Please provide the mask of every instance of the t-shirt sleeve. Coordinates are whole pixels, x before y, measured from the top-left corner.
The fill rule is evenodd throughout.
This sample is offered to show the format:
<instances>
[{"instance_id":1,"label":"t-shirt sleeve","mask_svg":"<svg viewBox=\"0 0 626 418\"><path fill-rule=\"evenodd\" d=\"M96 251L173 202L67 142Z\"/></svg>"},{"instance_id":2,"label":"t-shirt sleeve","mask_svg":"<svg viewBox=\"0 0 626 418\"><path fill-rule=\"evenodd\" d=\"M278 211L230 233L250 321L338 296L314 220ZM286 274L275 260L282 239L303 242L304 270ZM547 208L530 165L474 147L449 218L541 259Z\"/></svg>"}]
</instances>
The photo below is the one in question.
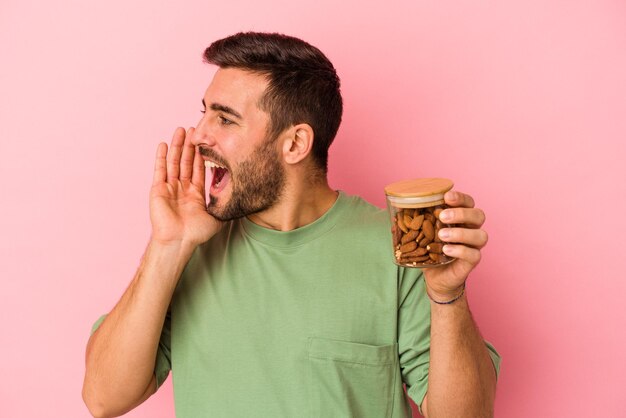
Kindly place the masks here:
<instances>
[{"instance_id":1,"label":"t-shirt sleeve","mask_svg":"<svg viewBox=\"0 0 626 418\"><path fill-rule=\"evenodd\" d=\"M421 414L421 405L428 388L428 378L430 355L430 303L425 290L425 285L422 272L418 269L408 269L399 268L399 298L398 321L398 344L400 365L403 381L406 385L408 395L418 406ZM497 373L499 375L500 357L491 343L485 342Z\"/></svg>"},{"instance_id":2,"label":"t-shirt sleeve","mask_svg":"<svg viewBox=\"0 0 626 418\"><path fill-rule=\"evenodd\" d=\"M157 389L161 386L166 379L171 369L171 315L168 310L164 323L157 351L154 373L156 377ZM95 332L103 322L107 315L105 314L100 317L92 326L91 335Z\"/></svg>"},{"instance_id":3,"label":"t-shirt sleeve","mask_svg":"<svg viewBox=\"0 0 626 418\"><path fill-rule=\"evenodd\" d=\"M164 323L158 347L155 365L155 372L157 388L161 386L168 376L171 369L171 314L168 310Z\"/></svg>"},{"instance_id":4,"label":"t-shirt sleeve","mask_svg":"<svg viewBox=\"0 0 626 418\"><path fill-rule=\"evenodd\" d=\"M423 277L419 269L401 269L399 271L399 290L398 327L398 345L400 366L403 381L406 385L408 395L419 407L426 393L428 384L428 374L430 355L430 305L427 296L423 290Z\"/></svg>"}]
</instances>

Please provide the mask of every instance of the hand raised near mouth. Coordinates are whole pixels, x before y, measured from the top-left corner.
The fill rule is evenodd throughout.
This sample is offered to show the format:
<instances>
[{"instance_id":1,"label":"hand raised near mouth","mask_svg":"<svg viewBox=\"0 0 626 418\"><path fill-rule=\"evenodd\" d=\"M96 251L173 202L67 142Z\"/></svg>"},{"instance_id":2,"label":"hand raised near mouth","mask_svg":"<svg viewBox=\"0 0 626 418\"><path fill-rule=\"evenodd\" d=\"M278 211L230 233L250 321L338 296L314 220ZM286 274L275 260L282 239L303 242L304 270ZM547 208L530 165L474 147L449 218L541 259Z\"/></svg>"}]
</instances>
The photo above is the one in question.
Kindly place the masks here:
<instances>
[{"instance_id":1,"label":"hand raised near mouth","mask_svg":"<svg viewBox=\"0 0 626 418\"><path fill-rule=\"evenodd\" d=\"M180 127L175 130L169 149L166 143L159 143L157 150L153 181L150 193L150 215L152 227L152 240L164 244L182 244L193 248L211 238L221 227L222 223L207 213L206 207L205 184L205 168L203 160L191 142L194 129L190 128L187 132Z\"/></svg>"}]
</instances>

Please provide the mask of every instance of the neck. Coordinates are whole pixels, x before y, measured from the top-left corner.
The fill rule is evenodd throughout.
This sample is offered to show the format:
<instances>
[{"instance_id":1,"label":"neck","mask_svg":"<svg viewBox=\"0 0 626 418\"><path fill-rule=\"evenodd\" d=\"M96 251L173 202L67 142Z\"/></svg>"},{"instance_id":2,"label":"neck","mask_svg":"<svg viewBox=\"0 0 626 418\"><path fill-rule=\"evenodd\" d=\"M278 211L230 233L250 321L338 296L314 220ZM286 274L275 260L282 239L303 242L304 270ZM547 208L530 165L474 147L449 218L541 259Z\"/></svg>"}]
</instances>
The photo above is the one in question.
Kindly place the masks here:
<instances>
[{"instance_id":1,"label":"neck","mask_svg":"<svg viewBox=\"0 0 626 418\"><path fill-rule=\"evenodd\" d=\"M258 225L268 228L281 231L290 231L302 227L311 223L318 219L330 209L338 197L338 193L330 188L325 178L324 180L315 184L302 184L298 186L291 184L287 184L280 201L267 210L254 214L248 216L248 219Z\"/></svg>"}]
</instances>

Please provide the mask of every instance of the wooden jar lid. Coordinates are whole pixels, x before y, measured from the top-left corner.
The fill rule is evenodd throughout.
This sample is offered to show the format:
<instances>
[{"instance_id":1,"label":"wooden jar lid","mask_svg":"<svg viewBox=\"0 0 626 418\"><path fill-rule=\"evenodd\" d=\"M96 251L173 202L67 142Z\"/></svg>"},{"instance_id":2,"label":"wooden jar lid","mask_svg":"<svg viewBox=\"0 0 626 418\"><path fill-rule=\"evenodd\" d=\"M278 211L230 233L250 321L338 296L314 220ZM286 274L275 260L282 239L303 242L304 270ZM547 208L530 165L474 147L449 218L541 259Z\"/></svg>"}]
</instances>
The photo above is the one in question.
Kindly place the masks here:
<instances>
[{"instance_id":1,"label":"wooden jar lid","mask_svg":"<svg viewBox=\"0 0 626 418\"><path fill-rule=\"evenodd\" d=\"M384 188L386 195L397 197L422 197L434 195L443 195L453 187L453 183L451 180L443 178L421 178L419 179L403 180L388 185Z\"/></svg>"}]
</instances>

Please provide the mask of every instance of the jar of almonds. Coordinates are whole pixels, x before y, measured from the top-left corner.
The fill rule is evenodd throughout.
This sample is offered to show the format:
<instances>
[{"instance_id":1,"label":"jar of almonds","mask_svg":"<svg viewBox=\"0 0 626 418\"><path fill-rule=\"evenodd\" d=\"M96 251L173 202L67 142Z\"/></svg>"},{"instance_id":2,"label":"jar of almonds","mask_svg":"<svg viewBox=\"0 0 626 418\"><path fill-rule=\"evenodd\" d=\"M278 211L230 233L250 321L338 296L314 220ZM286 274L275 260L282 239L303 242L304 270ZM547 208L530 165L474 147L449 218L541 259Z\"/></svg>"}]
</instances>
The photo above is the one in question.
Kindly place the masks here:
<instances>
[{"instance_id":1,"label":"jar of almonds","mask_svg":"<svg viewBox=\"0 0 626 418\"><path fill-rule=\"evenodd\" d=\"M421 268L439 266L449 263L454 259L443 254L442 248L445 243L438 238L439 229L450 226L439 221L439 215L446 207L443 195L453 187L453 181L442 178L423 178L396 182L385 187L386 198L392 226L391 230L394 260L397 265L408 267L417 267Z\"/></svg>"}]
</instances>

